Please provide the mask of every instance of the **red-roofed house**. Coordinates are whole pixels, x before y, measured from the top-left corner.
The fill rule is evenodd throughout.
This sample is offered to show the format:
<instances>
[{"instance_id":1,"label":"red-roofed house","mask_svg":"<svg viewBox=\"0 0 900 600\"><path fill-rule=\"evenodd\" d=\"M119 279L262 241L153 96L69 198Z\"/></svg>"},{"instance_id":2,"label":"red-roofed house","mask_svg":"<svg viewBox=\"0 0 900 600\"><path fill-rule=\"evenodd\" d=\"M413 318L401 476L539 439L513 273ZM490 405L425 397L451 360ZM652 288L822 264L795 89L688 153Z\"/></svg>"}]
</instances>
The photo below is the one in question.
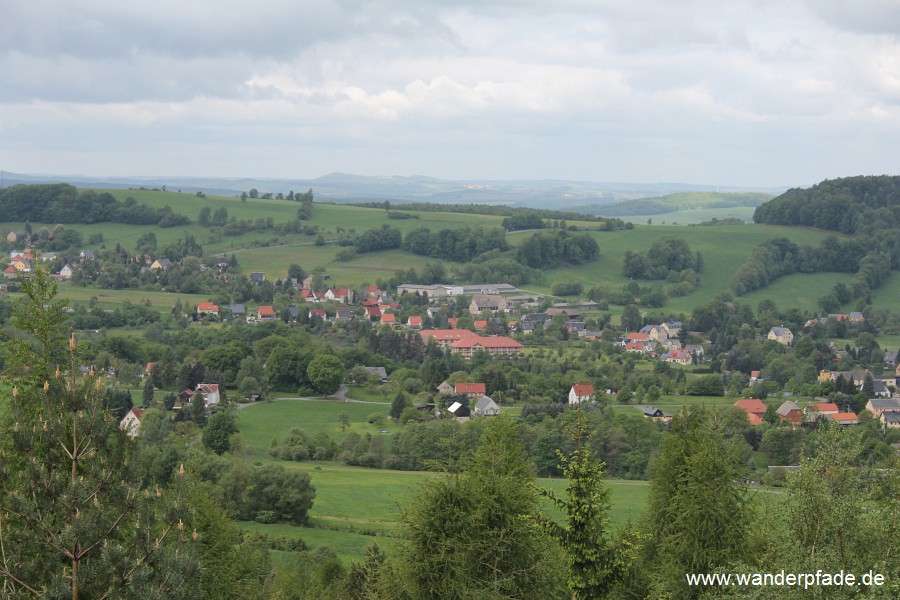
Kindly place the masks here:
<instances>
[{"instance_id":1,"label":"red-roofed house","mask_svg":"<svg viewBox=\"0 0 900 600\"><path fill-rule=\"evenodd\" d=\"M371 321L380 320L382 313L379 307L377 305L373 306L366 306L365 309L366 315Z\"/></svg>"},{"instance_id":2,"label":"red-roofed house","mask_svg":"<svg viewBox=\"0 0 900 600\"><path fill-rule=\"evenodd\" d=\"M635 332L628 332L624 337L626 342L630 341L635 342L645 342L650 341L649 334L645 333Z\"/></svg>"},{"instance_id":3,"label":"red-roofed house","mask_svg":"<svg viewBox=\"0 0 900 600\"><path fill-rule=\"evenodd\" d=\"M840 425L851 425L859 423L859 418L855 412L848 412L846 413L840 413L830 414L827 418Z\"/></svg>"},{"instance_id":4,"label":"red-roofed house","mask_svg":"<svg viewBox=\"0 0 900 600\"><path fill-rule=\"evenodd\" d=\"M484 351L493 356L517 355L522 353L524 346L520 343L505 336L487 337L473 335L455 341L450 344L451 352L459 354L464 358L471 358L477 351Z\"/></svg>"},{"instance_id":5,"label":"red-roofed house","mask_svg":"<svg viewBox=\"0 0 900 600\"><path fill-rule=\"evenodd\" d=\"M329 300L335 300L344 303L348 303L352 302L352 291L346 288L336 288L327 290L324 297Z\"/></svg>"},{"instance_id":6,"label":"red-roofed house","mask_svg":"<svg viewBox=\"0 0 900 600\"><path fill-rule=\"evenodd\" d=\"M476 330L480 331L484 331L486 330L488 325L488 321L486 320L480 319L482 320L478 320L474 321L474 326Z\"/></svg>"},{"instance_id":7,"label":"red-roofed house","mask_svg":"<svg viewBox=\"0 0 900 600\"><path fill-rule=\"evenodd\" d=\"M768 406L759 399L748 398L739 400L733 405L745 411L746 411L749 423L754 426L761 424Z\"/></svg>"},{"instance_id":8,"label":"red-roofed house","mask_svg":"<svg viewBox=\"0 0 900 600\"><path fill-rule=\"evenodd\" d=\"M430 330L424 330L419 333L426 346L432 338L438 347L443 348L449 348L453 342L470 337L478 337L475 333L469 330L463 329L434 329Z\"/></svg>"},{"instance_id":9,"label":"red-roofed house","mask_svg":"<svg viewBox=\"0 0 900 600\"><path fill-rule=\"evenodd\" d=\"M219 384L211 384L201 383L195 388L195 392L202 392L207 406L214 406L220 403Z\"/></svg>"},{"instance_id":10,"label":"red-roofed house","mask_svg":"<svg viewBox=\"0 0 900 600\"><path fill-rule=\"evenodd\" d=\"M583 403L581 402L592 400L595 392L594 386L589 384L575 384L570 390L568 397L568 402L573 405Z\"/></svg>"},{"instance_id":11,"label":"red-roofed house","mask_svg":"<svg viewBox=\"0 0 900 600\"><path fill-rule=\"evenodd\" d=\"M448 323L451 328L452 329L456 329L458 322L459 318L448 318Z\"/></svg>"},{"instance_id":12,"label":"red-roofed house","mask_svg":"<svg viewBox=\"0 0 900 600\"><path fill-rule=\"evenodd\" d=\"M323 320L327 319L327 312L323 309L313 309L309 311L308 316L310 318L317 317Z\"/></svg>"},{"instance_id":13,"label":"red-roofed house","mask_svg":"<svg viewBox=\"0 0 900 600\"><path fill-rule=\"evenodd\" d=\"M407 326L417 329L421 329L423 325L423 316L409 316L407 322Z\"/></svg>"},{"instance_id":14,"label":"red-roofed house","mask_svg":"<svg viewBox=\"0 0 900 600\"><path fill-rule=\"evenodd\" d=\"M143 411L143 409L134 407L130 410L120 422L119 427L125 434L132 438L138 437Z\"/></svg>"},{"instance_id":15,"label":"red-roofed house","mask_svg":"<svg viewBox=\"0 0 900 600\"><path fill-rule=\"evenodd\" d=\"M834 415L840 412L839 407L834 403L810 403L805 408L805 412L808 420L813 421L817 420L819 418L828 418L828 415Z\"/></svg>"},{"instance_id":16,"label":"red-roofed house","mask_svg":"<svg viewBox=\"0 0 900 600\"><path fill-rule=\"evenodd\" d=\"M457 395L464 395L471 398L475 398L483 396L486 394L486 387L484 383L456 383L454 390Z\"/></svg>"},{"instance_id":17,"label":"red-roofed house","mask_svg":"<svg viewBox=\"0 0 900 600\"><path fill-rule=\"evenodd\" d=\"M257 312L257 316L258 320L271 320L275 318L275 314L273 306L259 306Z\"/></svg>"},{"instance_id":18,"label":"red-roofed house","mask_svg":"<svg viewBox=\"0 0 900 600\"><path fill-rule=\"evenodd\" d=\"M219 307L215 303L211 302L199 302L197 305L197 313L200 315L219 315Z\"/></svg>"},{"instance_id":19,"label":"red-roofed house","mask_svg":"<svg viewBox=\"0 0 900 600\"><path fill-rule=\"evenodd\" d=\"M392 313L385 313L381 315L381 325L387 324L393 326L397 324L396 315Z\"/></svg>"}]
</instances>

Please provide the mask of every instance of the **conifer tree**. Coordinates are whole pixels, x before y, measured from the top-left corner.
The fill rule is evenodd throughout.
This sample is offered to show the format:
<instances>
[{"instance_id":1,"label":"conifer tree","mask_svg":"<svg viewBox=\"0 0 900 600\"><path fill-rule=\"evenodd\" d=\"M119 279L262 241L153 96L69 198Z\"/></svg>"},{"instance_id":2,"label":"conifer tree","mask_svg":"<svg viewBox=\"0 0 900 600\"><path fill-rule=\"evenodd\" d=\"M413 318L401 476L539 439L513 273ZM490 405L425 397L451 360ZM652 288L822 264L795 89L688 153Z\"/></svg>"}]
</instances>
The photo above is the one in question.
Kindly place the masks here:
<instances>
[{"instance_id":1,"label":"conifer tree","mask_svg":"<svg viewBox=\"0 0 900 600\"><path fill-rule=\"evenodd\" d=\"M118 429L118 422L102 405L103 382L93 371L83 378L78 369L78 347L73 334L65 346L65 320L61 303L55 300L56 285L40 268L33 277L22 282L26 300L17 306L13 322L19 335L11 347L25 354L8 362L5 378L12 388L10 413L0 443L0 593L1 597L96 598L192 598L200 591L193 583L198 568L195 552L196 532L192 532L183 500L183 474L172 489L141 490L134 474L134 444Z\"/></svg>"}]
</instances>

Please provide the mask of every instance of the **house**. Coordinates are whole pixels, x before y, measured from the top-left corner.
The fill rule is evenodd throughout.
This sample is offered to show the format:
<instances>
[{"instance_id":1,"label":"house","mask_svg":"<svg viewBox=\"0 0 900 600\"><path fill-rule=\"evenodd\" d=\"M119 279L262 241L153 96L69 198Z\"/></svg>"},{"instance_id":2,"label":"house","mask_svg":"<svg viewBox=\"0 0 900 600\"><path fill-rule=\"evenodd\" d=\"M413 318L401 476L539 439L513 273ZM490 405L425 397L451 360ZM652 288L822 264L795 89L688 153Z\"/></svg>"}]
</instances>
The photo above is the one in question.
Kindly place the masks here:
<instances>
[{"instance_id":1,"label":"house","mask_svg":"<svg viewBox=\"0 0 900 600\"><path fill-rule=\"evenodd\" d=\"M396 315L392 313L383 313L381 317L380 321L382 325L386 325L385 324L393 326L397 325Z\"/></svg>"},{"instance_id":2,"label":"house","mask_svg":"<svg viewBox=\"0 0 900 600\"><path fill-rule=\"evenodd\" d=\"M275 319L275 314L273 306L269 305L265 305L263 306L259 306L257 310L257 319L261 321L266 321Z\"/></svg>"},{"instance_id":3,"label":"house","mask_svg":"<svg viewBox=\"0 0 900 600\"><path fill-rule=\"evenodd\" d=\"M196 308L198 315L202 316L205 315L213 315L218 316L219 312L219 307L215 303L211 302L199 302Z\"/></svg>"},{"instance_id":4,"label":"house","mask_svg":"<svg viewBox=\"0 0 900 600\"><path fill-rule=\"evenodd\" d=\"M260 284L266 281L266 277L264 272L251 272L249 275L249 282L256 284Z\"/></svg>"},{"instance_id":5,"label":"house","mask_svg":"<svg viewBox=\"0 0 900 600\"><path fill-rule=\"evenodd\" d=\"M381 309L377 306L366 306L365 309L366 316L372 321L380 320L382 315Z\"/></svg>"},{"instance_id":6,"label":"house","mask_svg":"<svg viewBox=\"0 0 900 600\"><path fill-rule=\"evenodd\" d=\"M488 320L483 319L479 319L474 321L474 328L478 331L486 331L488 324Z\"/></svg>"},{"instance_id":7,"label":"house","mask_svg":"<svg viewBox=\"0 0 900 600\"><path fill-rule=\"evenodd\" d=\"M479 294L474 296L469 306L469 313L472 315L477 315L484 311L489 311L493 313L500 311L505 311L509 308L507 302L504 297L496 295L483 295Z\"/></svg>"},{"instance_id":8,"label":"house","mask_svg":"<svg viewBox=\"0 0 900 600\"><path fill-rule=\"evenodd\" d=\"M6 279L17 279L19 275L18 271L16 270L14 266L10 265L5 269L3 274Z\"/></svg>"},{"instance_id":9,"label":"house","mask_svg":"<svg viewBox=\"0 0 900 600\"><path fill-rule=\"evenodd\" d=\"M672 419L672 415L664 412L660 409L651 405L635 405L635 408L642 411L642 412L646 418L650 418L656 421L660 421L664 423L669 423Z\"/></svg>"},{"instance_id":10,"label":"house","mask_svg":"<svg viewBox=\"0 0 900 600\"><path fill-rule=\"evenodd\" d=\"M327 312L323 309L311 309L308 313L308 319L312 319L316 317L323 320L327 320Z\"/></svg>"},{"instance_id":11,"label":"house","mask_svg":"<svg viewBox=\"0 0 900 600\"><path fill-rule=\"evenodd\" d=\"M667 322L660 325L661 328L665 330L667 337L672 338L678 337L681 333L683 329L683 323L679 321L671 320Z\"/></svg>"},{"instance_id":12,"label":"house","mask_svg":"<svg viewBox=\"0 0 900 600\"><path fill-rule=\"evenodd\" d=\"M452 414L458 421L465 421L469 419L470 415L470 411L468 407L464 405L459 402L455 402L447 408L448 412Z\"/></svg>"},{"instance_id":13,"label":"house","mask_svg":"<svg viewBox=\"0 0 900 600\"><path fill-rule=\"evenodd\" d=\"M83 260L93 260L95 257L92 251L90 250L83 250L79 253L79 257Z\"/></svg>"},{"instance_id":14,"label":"house","mask_svg":"<svg viewBox=\"0 0 900 600\"><path fill-rule=\"evenodd\" d=\"M484 383L457 383L455 386L454 391L456 395L461 395L473 398L484 396L486 393L486 387Z\"/></svg>"},{"instance_id":15,"label":"house","mask_svg":"<svg viewBox=\"0 0 900 600\"><path fill-rule=\"evenodd\" d=\"M150 266L150 269L155 270L164 270L172 266L172 262L166 258L162 258L153 261Z\"/></svg>"},{"instance_id":16,"label":"house","mask_svg":"<svg viewBox=\"0 0 900 600\"><path fill-rule=\"evenodd\" d=\"M794 338L793 333L787 327L772 327L767 335L767 339L775 341L786 346L791 346Z\"/></svg>"},{"instance_id":17,"label":"house","mask_svg":"<svg viewBox=\"0 0 900 600\"><path fill-rule=\"evenodd\" d=\"M143 409L134 407L122 419L119 424L119 429L131 438L139 437L140 426L143 413Z\"/></svg>"},{"instance_id":18,"label":"house","mask_svg":"<svg viewBox=\"0 0 900 600\"><path fill-rule=\"evenodd\" d=\"M453 395L455 392L455 386L450 385L446 380L437 386L437 391L442 395Z\"/></svg>"},{"instance_id":19,"label":"house","mask_svg":"<svg viewBox=\"0 0 900 600\"><path fill-rule=\"evenodd\" d=\"M300 316L300 308L295 306L288 306L287 309L287 314L288 322L293 323L298 323Z\"/></svg>"},{"instance_id":20,"label":"house","mask_svg":"<svg viewBox=\"0 0 900 600\"><path fill-rule=\"evenodd\" d=\"M433 329L431 330L422 330L419 334L423 342L427 346L433 340L436 345L440 348L449 348L453 342L472 337L477 337L477 334L469 330L463 329Z\"/></svg>"},{"instance_id":21,"label":"house","mask_svg":"<svg viewBox=\"0 0 900 600\"><path fill-rule=\"evenodd\" d=\"M347 288L336 288L334 289L328 289L325 293L325 298L343 303L353 303L353 292Z\"/></svg>"},{"instance_id":22,"label":"house","mask_svg":"<svg viewBox=\"0 0 900 600\"><path fill-rule=\"evenodd\" d=\"M370 375L378 377L382 383L386 383L388 380L388 376L385 367L371 367L363 366L362 368Z\"/></svg>"},{"instance_id":23,"label":"house","mask_svg":"<svg viewBox=\"0 0 900 600\"><path fill-rule=\"evenodd\" d=\"M488 396L482 396L476 401L474 409L475 415L487 417L492 416L496 416L499 414L500 410L499 406Z\"/></svg>"},{"instance_id":24,"label":"house","mask_svg":"<svg viewBox=\"0 0 900 600\"><path fill-rule=\"evenodd\" d=\"M148 362L145 367L145 370L141 377L153 375L152 374L152 370L156 367L157 362Z\"/></svg>"},{"instance_id":25,"label":"house","mask_svg":"<svg viewBox=\"0 0 900 600\"><path fill-rule=\"evenodd\" d=\"M73 274L73 269L69 264L65 264L60 270L58 274L58 278L62 280L68 280L72 278Z\"/></svg>"},{"instance_id":26,"label":"house","mask_svg":"<svg viewBox=\"0 0 900 600\"><path fill-rule=\"evenodd\" d=\"M805 411L808 421L815 421L819 419L824 419L829 416L838 414L840 411L836 403L810 403L805 407Z\"/></svg>"},{"instance_id":27,"label":"house","mask_svg":"<svg viewBox=\"0 0 900 600\"><path fill-rule=\"evenodd\" d=\"M659 357L664 361L675 364L688 365L692 365L693 359L691 353L683 349L673 349Z\"/></svg>"},{"instance_id":28,"label":"house","mask_svg":"<svg viewBox=\"0 0 900 600\"><path fill-rule=\"evenodd\" d=\"M767 409L767 405L759 399L749 398L741 399L735 402L734 406L743 410L747 413L749 424L755 426L761 424Z\"/></svg>"},{"instance_id":29,"label":"house","mask_svg":"<svg viewBox=\"0 0 900 600\"><path fill-rule=\"evenodd\" d=\"M776 413L782 422L789 422L796 425L803 421L803 412L795 402L791 401L785 401L776 411Z\"/></svg>"},{"instance_id":30,"label":"house","mask_svg":"<svg viewBox=\"0 0 900 600\"><path fill-rule=\"evenodd\" d=\"M594 386L589 384L575 384L570 389L568 396L568 403L571 405L579 404L583 402L592 400L595 392Z\"/></svg>"},{"instance_id":31,"label":"house","mask_svg":"<svg viewBox=\"0 0 900 600\"><path fill-rule=\"evenodd\" d=\"M421 329L423 325L423 317L419 316L409 316L407 320L407 326L411 328L417 329Z\"/></svg>"},{"instance_id":32,"label":"house","mask_svg":"<svg viewBox=\"0 0 900 600\"><path fill-rule=\"evenodd\" d=\"M218 384L211 384L201 383L195 388L195 392L202 392L207 407L219 405L220 401L220 393Z\"/></svg>"},{"instance_id":33,"label":"house","mask_svg":"<svg viewBox=\"0 0 900 600\"><path fill-rule=\"evenodd\" d=\"M840 425L851 425L859 423L859 419L855 412L848 412L846 413L841 413L829 414L826 418Z\"/></svg>"},{"instance_id":34,"label":"house","mask_svg":"<svg viewBox=\"0 0 900 600\"><path fill-rule=\"evenodd\" d=\"M646 334L649 340L658 342L662 342L669 339L668 332L664 327L655 325L646 325L640 329L639 333Z\"/></svg>"},{"instance_id":35,"label":"house","mask_svg":"<svg viewBox=\"0 0 900 600\"><path fill-rule=\"evenodd\" d=\"M856 324L865 321L864 315L860 312L851 312L848 316L850 322Z\"/></svg>"},{"instance_id":36,"label":"house","mask_svg":"<svg viewBox=\"0 0 900 600\"><path fill-rule=\"evenodd\" d=\"M887 399L872 399L867 402L865 409L877 418L880 418L883 413L889 411L900 411L900 399L894 398Z\"/></svg>"},{"instance_id":37,"label":"house","mask_svg":"<svg viewBox=\"0 0 900 600\"><path fill-rule=\"evenodd\" d=\"M231 304L229 307L229 312L233 318L239 318L243 319L246 315L246 309L244 304Z\"/></svg>"},{"instance_id":38,"label":"house","mask_svg":"<svg viewBox=\"0 0 900 600\"><path fill-rule=\"evenodd\" d=\"M518 355L523 352L524 347L521 343L504 336L485 337L474 335L454 341L449 345L452 353L460 354L465 359L471 358L476 352L483 351L492 356L505 356Z\"/></svg>"},{"instance_id":39,"label":"house","mask_svg":"<svg viewBox=\"0 0 900 600\"><path fill-rule=\"evenodd\" d=\"M882 423L883 427L886 428L896 429L900 428L900 409L895 411L885 411L880 415L879 419Z\"/></svg>"}]
</instances>

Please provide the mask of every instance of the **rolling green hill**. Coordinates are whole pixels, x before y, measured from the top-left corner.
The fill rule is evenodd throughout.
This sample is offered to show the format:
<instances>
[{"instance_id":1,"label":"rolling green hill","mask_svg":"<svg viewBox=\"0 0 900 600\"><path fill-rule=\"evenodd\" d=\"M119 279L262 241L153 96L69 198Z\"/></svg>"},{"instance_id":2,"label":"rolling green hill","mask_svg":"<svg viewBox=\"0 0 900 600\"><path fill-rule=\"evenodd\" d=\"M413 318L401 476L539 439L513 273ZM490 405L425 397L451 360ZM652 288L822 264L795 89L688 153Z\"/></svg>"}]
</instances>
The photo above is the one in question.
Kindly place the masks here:
<instances>
[{"instance_id":1,"label":"rolling green hill","mask_svg":"<svg viewBox=\"0 0 900 600\"><path fill-rule=\"evenodd\" d=\"M747 224L740 226L695 227L656 225L606 232L590 231L600 246L601 258L594 263L543 271L544 280L522 287L538 293L549 293L555 282L582 281L586 290L596 286L618 287L629 281L621 274L625 251L646 252L659 237L673 236L685 239L693 250L702 253L704 264L699 288L688 296L668 300L665 311L690 313L691 309L728 289L730 278L756 245L781 235L799 244L817 245L828 233L810 229ZM302 233L279 235L272 228L229 237L222 234L220 229L193 225L162 229L157 227L106 223L89 225L66 225L83 233L85 239L102 232L105 245L120 244L129 250L146 231L154 231L161 245L192 233L207 255L235 253L243 272L264 271L272 279L284 275L290 263L300 264L307 272L319 267L330 273L336 285L357 286L388 278L398 269L421 268L428 262L438 260L394 250L360 254L345 262L335 259L341 247L336 244L315 245L316 236ZM444 228L499 226L503 217L460 213L406 211L420 218L392 220L384 209L316 203L311 220L302 223L315 227L327 241L387 225L406 232L421 226L436 231ZM119 201L129 197L153 207L169 206L195 220L201 208L226 208L230 217L252 220L271 217L275 225L293 220L300 204L283 200L246 200L224 196L199 197L185 193L144 190L110 190ZM848 282L846 273L788 276L741 299L754 305L768 297L782 307L795 306L804 310L816 310L816 300L836 282ZM656 199L663 208L708 211L731 209L711 207L729 203L737 205L764 201L764 194L721 194L693 192ZM96 295L100 301L113 303L132 294L62 285L62 294L83 302ZM175 303L176 295L148 292L141 295L162 309ZM532 234L525 232L509 233L509 241L514 245ZM889 294L876 294L876 303L890 307ZM21 229L22 223L0 224L1 229ZM579 227L597 226L588 222L568 222ZM450 272L458 265L446 263Z\"/></svg>"},{"instance_id":2,"label":"rolling green hill","mask_svg":"<svg viewBox=\"0 0 900 600\"><path fill-rule=\"evenodd\" d=\"M665 215L668 222L694 223L710 219L710 215L725 219L723 215L738 214L743 216L752 217L753 209L771 199L770 194L756 193L682 192L659 197L635 199L611 204L574 207L572 209L587 214L609 217L627 218L642 222L648 217ZM691 213L702 214L702 219L698 216L691 218ZM680 213L677 219L669 213Z\"/></svg>"}]
</instances>

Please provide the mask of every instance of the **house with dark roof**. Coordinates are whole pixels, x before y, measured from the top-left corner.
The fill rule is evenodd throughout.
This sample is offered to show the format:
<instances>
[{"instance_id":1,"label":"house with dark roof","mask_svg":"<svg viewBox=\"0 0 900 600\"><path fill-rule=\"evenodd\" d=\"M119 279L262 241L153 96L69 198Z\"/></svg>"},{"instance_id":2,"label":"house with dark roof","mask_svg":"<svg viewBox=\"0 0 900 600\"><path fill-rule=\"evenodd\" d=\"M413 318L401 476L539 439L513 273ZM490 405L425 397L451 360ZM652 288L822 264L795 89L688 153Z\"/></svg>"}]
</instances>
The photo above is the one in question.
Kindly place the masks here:
<instances>
[{"instance_id":1,"label":"house with dark roof","mask_svg":"<svg viewBox=\"0 0 900 600\"><path fill-rule=\"evenodd\" d=\"M499 415L500 410L499 406L488 396L481 396L475 403L474 411L475 415L487 417Z\"/></svg>"}]
</instances>

